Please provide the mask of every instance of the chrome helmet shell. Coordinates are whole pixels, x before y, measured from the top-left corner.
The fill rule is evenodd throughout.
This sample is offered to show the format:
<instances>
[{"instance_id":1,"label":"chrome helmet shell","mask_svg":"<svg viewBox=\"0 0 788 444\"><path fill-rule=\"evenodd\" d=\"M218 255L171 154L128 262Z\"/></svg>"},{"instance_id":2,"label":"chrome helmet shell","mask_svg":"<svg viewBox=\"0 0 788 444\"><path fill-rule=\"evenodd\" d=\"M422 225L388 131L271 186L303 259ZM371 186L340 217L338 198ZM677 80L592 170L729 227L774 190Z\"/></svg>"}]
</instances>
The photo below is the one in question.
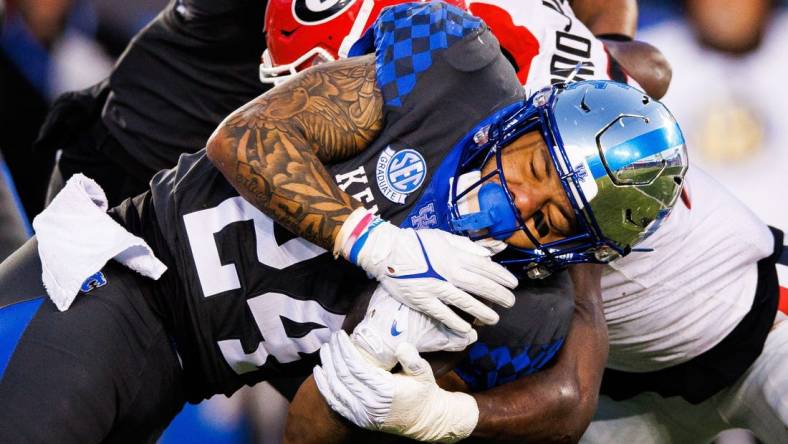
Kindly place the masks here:
<instances>
[{"instance_id":1,"label":"chrome helmet shell","mask_svg":"<svg viewBox=\"0 0 788 444\"><path fill-rule=\"evenodd\" d=\"M533 277L542 277L569 264L588 262L605 263L634 251L640 242L656 230L669 214L681 192L688 162L683 135L677 123L665 106L634 87L613 81L592 80L554 86L538 92L519 106L513 106L479 130L462 149L449 200L452 230L479 239L484 238L505 239L521 229L536 247L528 249L509 246L497 259L514 271ZM501 155L512 142L528 131L540 131L575 215L576 233L558 241L542 244L525 224L515 206L502 171ZM470 184L459 185L464 175L477 169L495 157L498 169ZM479 200L479 211L471 214L461 210L461 200L475 189ZM501 190L489 183L496 174Z\"/></svg>"}]
</instances>

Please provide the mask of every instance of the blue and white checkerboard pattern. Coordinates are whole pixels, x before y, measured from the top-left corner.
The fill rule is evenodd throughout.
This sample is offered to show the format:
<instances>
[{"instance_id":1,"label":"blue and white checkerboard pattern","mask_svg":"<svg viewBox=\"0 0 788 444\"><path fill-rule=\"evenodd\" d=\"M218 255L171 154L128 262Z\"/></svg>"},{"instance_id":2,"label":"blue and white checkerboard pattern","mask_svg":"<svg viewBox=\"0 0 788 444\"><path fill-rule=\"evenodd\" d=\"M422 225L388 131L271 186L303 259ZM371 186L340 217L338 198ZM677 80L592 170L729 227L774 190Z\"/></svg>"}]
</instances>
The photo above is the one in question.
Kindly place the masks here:
<instances>
[{"instance_id":1,"label":"blue and white checkerboard pattern","mask_svg":"<svg viewBox=\"0 0 788 444\"><path fill-rule=\"evenodd\" d=\"M370 33L374 33L374 47L376 51L377 79L387 105L395 107L401 106L405 98L415 87L418 76L432 66L434 53L445 49L482 26L481 20L454 6L439 2L428 3L408 3L385 8L374 24L351 51L351 56L370 51Z\"/></svg>"},{"instance_id":2,"label":"blue and white checkerboard pattern","mask_svg":"<svg viewBox=\"0 0 788 444\"><path fill-rule=\"evenodd\" d=\"M474 343L466 357L454 370L469 386L473 390L486 390L515 380L519 378L536 372L548 364L561 348L565 338L561 338L550 344L514 348L503 346L492 348L481 342Z\"/></svg>"}]
</instances>

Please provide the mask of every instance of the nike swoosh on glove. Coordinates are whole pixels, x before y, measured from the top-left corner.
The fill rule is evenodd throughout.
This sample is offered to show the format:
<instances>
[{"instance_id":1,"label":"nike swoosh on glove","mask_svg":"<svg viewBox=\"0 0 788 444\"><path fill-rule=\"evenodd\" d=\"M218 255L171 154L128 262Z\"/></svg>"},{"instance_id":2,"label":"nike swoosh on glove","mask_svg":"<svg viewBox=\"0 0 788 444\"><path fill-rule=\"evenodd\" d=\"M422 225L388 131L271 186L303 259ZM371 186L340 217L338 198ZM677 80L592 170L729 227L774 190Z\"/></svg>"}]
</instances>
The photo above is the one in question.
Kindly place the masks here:
<instances>
[{"instance_id":1,"label":"nike swoosh on glove","mask_svg":"<svg viewBox=\"0 0 788 444\"><path fill-rule=\"evenodd\" d=\"M331 408L358 426L367 429L381 431L427 442L453 443L469 436L477 425L479 412L475 399L468 394L443 390L437 385L428 362L420 357L413 345L403 343L398 346L396 356L403 369L401 373L393 374L376 367L363 356L343 330L333 334L329 342L323 345L320 351L322 366L316 366L313 372L318 389Z\"/></svg>"},{"instance_id":2,"label":"nike swoosh on glove","mask_svg":"<svg viewBox=\"0 0 788 444\"><path fill-rule=\"evenodd\" d=\"M372 296L364 318L354 329L351 338L354 344L367 353L369 358L385 371L393 368L397 361L395 352L400 343L406 342L414 345L419 352L452 351L461 351L477 340L477 331L471 330L465 334L450 329L443 324L418 311L414 310L390 296L380 284Z\"/></svg>"},{"instance_id":3,"label":"nike swoosh on glove","mask_svg":"<svg viewBox=\"0 0 788 444\"><path fill-rule=\"evenodd\" d=\"M399 228L375 216L367 210L358 207L345 221L335 242L334 252L335 256L341 255L363 269L382 284L391 296L417 311L422 312L459 332L468 333L472 326L449 308L449 304L471 315L483 324L490 325L498 322L498 315L490 308L470 294L507 308L514 304L514 295L510 289L516 288L518 282L515 276L491 259L492 252L467 238L436 229L415 230Z\"/></svg>"}]
</instances>

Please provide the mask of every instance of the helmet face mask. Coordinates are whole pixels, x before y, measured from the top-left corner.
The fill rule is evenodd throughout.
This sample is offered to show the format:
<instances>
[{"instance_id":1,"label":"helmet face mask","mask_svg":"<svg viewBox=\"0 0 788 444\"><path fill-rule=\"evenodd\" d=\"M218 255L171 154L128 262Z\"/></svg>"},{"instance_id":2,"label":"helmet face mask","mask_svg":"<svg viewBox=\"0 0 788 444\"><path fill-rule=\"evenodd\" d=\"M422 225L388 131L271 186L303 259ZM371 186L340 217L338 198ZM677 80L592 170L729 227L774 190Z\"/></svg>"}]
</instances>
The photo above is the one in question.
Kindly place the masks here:
<instances>
[{"instance_id":1,"label":"helmet face mask","mask_svg":"<svg viewBox=\"0 0 788 444\"><path fill-rule=\"evenodd\" d=\"M683 137L674 119L661 103L651 100L636 88L610 81L584 81L545 89L478 131L472 141L464 146L455 178L480 169L487 162L495 159L497 180L503 191L492 201L480 191L491 180L490 173L471 185L454 180L450 194L451 226L454 231L476 239L491 238L503 240L520 230L530 241L532 248L519 248L511 245L495 259L518 273L536 277L543 277L569 264L588 262L605 263L627 254L641 241L653 232L668 215L680 192L687 164ZM503 174L502 156L515 140L531 131L538 131L544 140L553 167L574 213L574 233L556 240L542 242L539 235L521 217ZM459 200L470 194L476 195L479 202L472 213L458 205Z\"/></svg>"},{"instance_id":2,"label":"helmet face mask","mask_svg":"<svg viewBox=\"0 0 788 444\"><path fill-rule=\"evenodd\" d=\"M310 50L299 57L291 63L279 65L275 65L271 59L271 55L268 49L263 52L262 59L259 69L260 82L268 84L269 83L278 84L287 80L292 76L305 69L319 64L336 60L335 56L319 46Z\"/></svg>"}]
</instances>

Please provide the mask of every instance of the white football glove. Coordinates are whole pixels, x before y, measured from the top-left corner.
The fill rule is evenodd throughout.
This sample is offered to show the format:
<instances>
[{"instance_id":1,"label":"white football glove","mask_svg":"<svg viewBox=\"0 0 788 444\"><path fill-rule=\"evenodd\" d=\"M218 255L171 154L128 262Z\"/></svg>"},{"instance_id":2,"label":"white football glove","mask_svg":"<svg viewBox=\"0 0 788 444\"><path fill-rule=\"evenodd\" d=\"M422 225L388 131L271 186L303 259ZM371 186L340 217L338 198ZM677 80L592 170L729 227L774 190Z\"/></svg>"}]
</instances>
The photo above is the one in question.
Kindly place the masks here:
<instances>
[{"instance_id":1,"label":"white football glove","mask_svg":"<svg viewBox=\"0 0 788 444\"><path fill-rule=\"evenodd\" d=\"M419 352L450 351L461 351L477 340L477 333L473 329L466 333L457 332L422 313L412 309L390 296L380 284L370 300L364 319L355 328L351 336L353 343L367 353L373 362L384 370L392 369L397 363L395 352L400 343L406 342L414 345Z\"/></svg>"},{"instance_id":2,"label":"white football glove","mask_svg":"<svg viewBox=\"0 0 788 444\"><path fill-rule=\"evenodd\" d=\"M517 287L517 278L502 266L492 261L490 251L467 238L436 229L413 230L399 228L379 218L363 208L358 208L345 221L335 242L334 255L341 254L350 261L358 265L381 283L391 296L412 308L438 320L454 330L467 333L472 326L447 306L452 305L471 315L483 324L491 325L497 322L499 317L492 309L474 297L470 293L507 308L514 304L514 294L509 290Z\"/></svg>"},{"instance_id":3,"label":"white football glove","mask_svg":"<svg viewBox=\"0 0 788 444\"><path fill-rule=\"evenodd\" d=\"M323 345L320 351L322 366L315 367L313 373L319 390L331 408L359 427L390 433L426 442L452 443L468 437L476 427L479 413L475 399L468 394L443 390L437 385L429 363L420 357L413 345L403 343L398 346L396 356L404 371L396 374L382 370L371 363L363 356L343 331L333 333L329 342Z\"/></svg>"}]
</instances>

